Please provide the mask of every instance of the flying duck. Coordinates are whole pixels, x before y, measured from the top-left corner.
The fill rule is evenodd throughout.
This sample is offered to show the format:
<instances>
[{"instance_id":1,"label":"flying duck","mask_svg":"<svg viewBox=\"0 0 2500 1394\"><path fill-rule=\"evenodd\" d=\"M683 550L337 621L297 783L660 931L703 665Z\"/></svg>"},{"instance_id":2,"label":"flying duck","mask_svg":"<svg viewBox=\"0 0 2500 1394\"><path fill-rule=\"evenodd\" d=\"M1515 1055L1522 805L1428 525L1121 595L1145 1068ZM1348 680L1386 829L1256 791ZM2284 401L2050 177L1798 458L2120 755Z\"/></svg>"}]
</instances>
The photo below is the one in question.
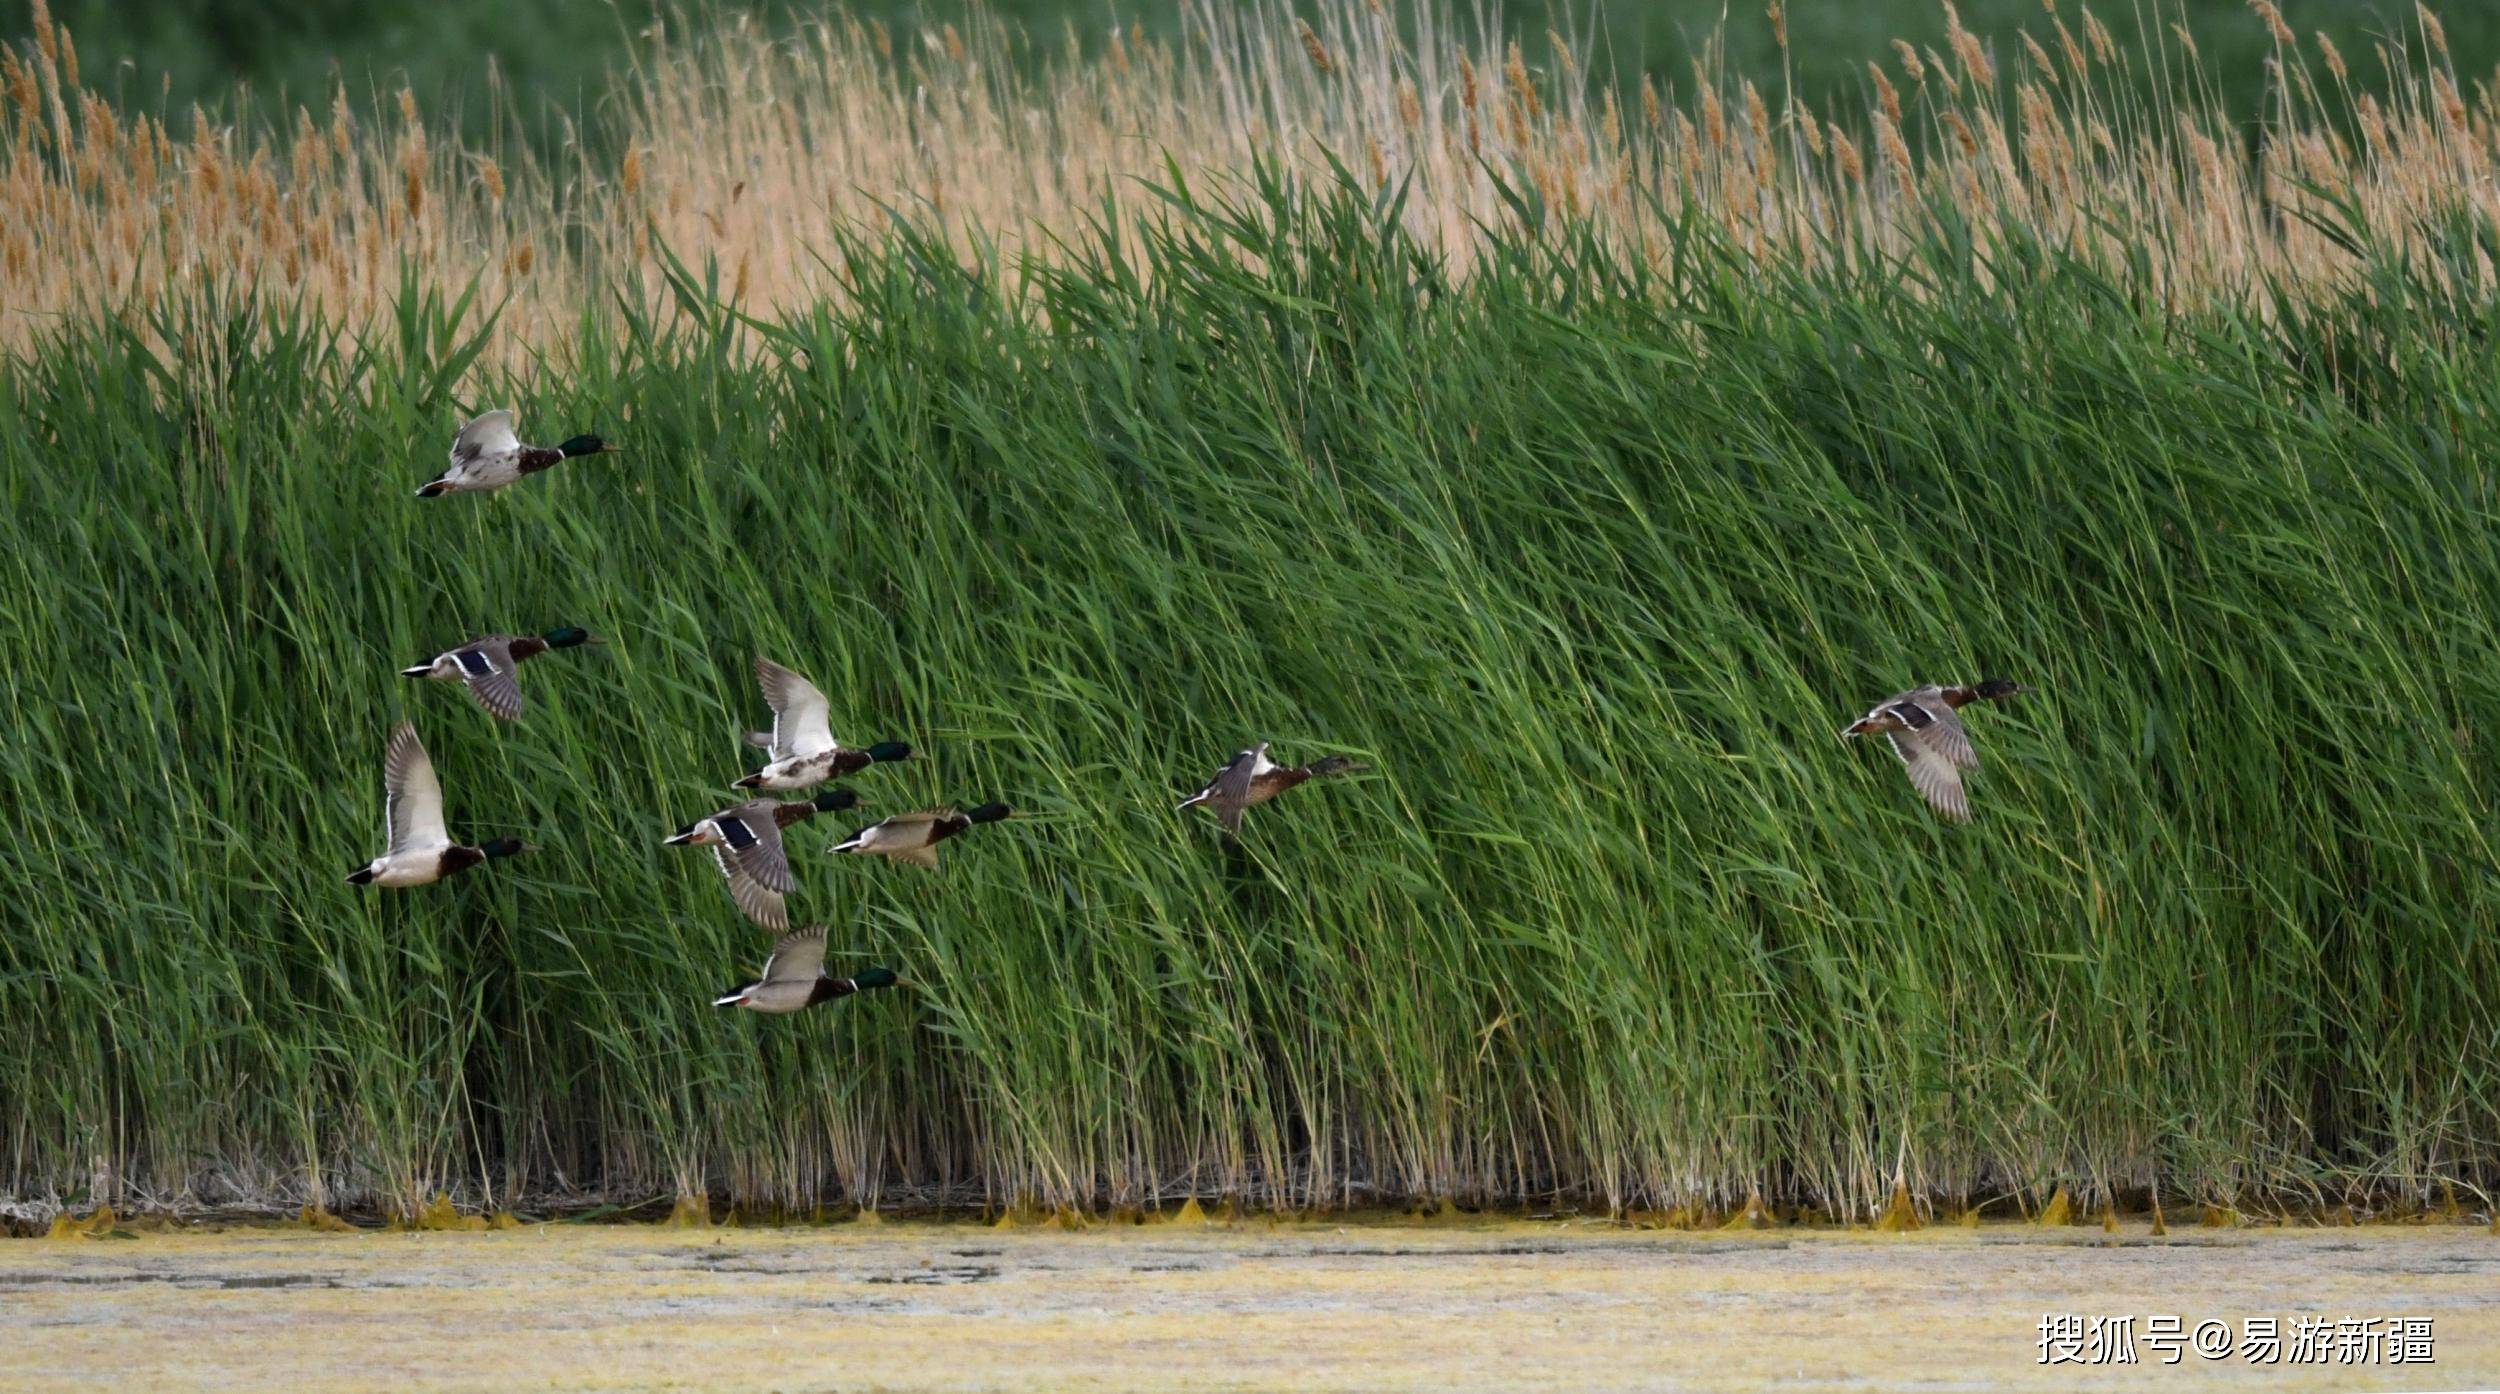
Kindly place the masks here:
<instances>
[{"instance_id":1,"label":"flying duck","mask_svg":"<svg viewBox=\"0 0 2500 1394\"><path fill-rule=\"evenodd\" d=\"M483 414L461 426L451 449L449 468L416 491L419 498L432 498L457 492L486 492L506 487L527 475L545 470L569 458L619 452L596 435L578 435L554 447L526 446L518 440L511 410L497 409Z\"/></svg>"},{"instance_id":2,"label":"flying duck","mask_svg":"<svg viewBox=\"0 0 2500 1394\"><path fill-rule=\"evenodd\" d=\"M1176 812L1203 805L1213 808L1225 832L1238 833L1245 810L1268 801L1310 779L1365 770L1368 766L1344 756L1330 756L1296 767L1279 767L1268 758L1269 742L1262 742L1238 753L1216 773L1203 789L1178 805Z\"/></svg>"},{"instance_id":3,"label":"flying duck","mask_svg":"<svg viewBox=\"0 0 2500 1394\"><path fill-rule=\"evenodd\" d=\"M492 858L508 857L534 848L516 839L498 839L476 846L454 844L446 832L439 784L433 766L412 725L403 721L391 731L385 758L387 848L383 854L348 876L350 884L407 887L429 884Z\"/></svg>"},{"instance_id":4,"label":"flying duck","mask_svg":"<svg viewBox=\"0 0 2500 1394\"><path fill-rule=\"evenodd\" d=\"M414 679L457 680L465 682L478 705L499 720L514 721L522 715L525 700L517 682L516 665L549 650L606 642L578 627L552 629L542 636L488 635L441 654L426 663L402 669L403 676Z\"/></svg>"},{"instance_id":5,"label":"flying duck","mask_svg":"<svg viewBox=\"0 0 2500 1394\"><path fill-rule=\"evenodd\" d=\"M1978 769L1980 763L1957 709L1975 702L2003 700L2028 689L2005 679L1989 678L1974 686L1928 685L1895 694L1842 731L1844 737L1883 733L1903 765L1913 786L1936 811L1952 821L1965 822L1971 818L1961 772Z\"/></svg>"},{"instance_id":6,"label":"flying duck","mask_svg":"<svg viewBox=\"0 0 2500 1394\"><path fill-rule=\"evenodd\" d=\"M757 980L714 1000L714 1006L743 1007L754 1011L777 1014L794 1012L827 1000L895 986L899 979L891 969L873 966L853 977L835 978L823 972L826 930L823 926L814 926L784 935L775 945Z\"/></svg>"},{"instance_id":7,"label":"flying duck","mask_svg":"<svg viewBox=\"0 0 2500 1394\"><path fill-rule=\"evenodd\" d=\"M770 732L747 732L747 742L768 752L764 768L735 782L737 788L798 791L832 778L847 776L876 763L916 758L908 743L888 740L862 749L843 746L830 735L830 705L823 692L801 674L760 656L753 665L759 685L775 719Z\"/></svg>"},{"instance_id":8,"label":"flying duck","mask_svg":"<svg viewBox=\"0 0 2500 1394\"><path fill-rule=\"evenodd\" d=\"M885 856L934 871L939 867L938 844L977 825L996 822L1018 816L1004 803L990 802L963 813L950 806L898 814L863 829L847 839L828 846L827 855L851 854Z\"/></svg>"},{"instance_id":9,"label":"flying duck","mask_svg":"<svg viewBox=\"0 0 2500 1394\"><path fill-rule=\"evenodd\" d=\"M688 824L665 840L666 845L711 846L737 907L757 924L774 929L788 928L783 896L796 889L788 863L781 829L817 814L850 809L862 802L856 793L846 788L828 791L812 800L786 802L770 799L754 799Z\"/></svg>"}]
</instances>

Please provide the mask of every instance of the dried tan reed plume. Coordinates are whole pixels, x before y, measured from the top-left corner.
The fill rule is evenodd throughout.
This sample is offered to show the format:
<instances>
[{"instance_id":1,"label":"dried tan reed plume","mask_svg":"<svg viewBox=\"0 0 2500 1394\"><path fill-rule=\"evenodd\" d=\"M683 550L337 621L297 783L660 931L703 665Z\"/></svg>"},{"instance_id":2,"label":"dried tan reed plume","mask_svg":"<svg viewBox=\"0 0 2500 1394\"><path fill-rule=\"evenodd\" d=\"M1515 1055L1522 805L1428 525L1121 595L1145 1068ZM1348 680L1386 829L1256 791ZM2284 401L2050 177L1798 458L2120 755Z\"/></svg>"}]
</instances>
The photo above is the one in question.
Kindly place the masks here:
<instances>
[{"instance_id":1,"label":"dried tan reed plume","mask_svg":"<svg viewBox=\"0 0 2500 1394\"><path fill-rule=\"evenodd\" d=\"M1314 68L1323 75L1332 74L1336 69L1328 51L1317 34L1307 21L1297 19L1296 25L1301 43L1308 58Z\"/></svg>"},{"instance_id":2,"label":"dried tan reed plume","mask_svg":"<svg viewBox=\"0 0 2500 1394\"><path fill-rule=\"evenodd\" d=\"M2432 51L2444 56L2449 53L2443 25L2435 13L2417 0L2416 12L2426 40Z\"/></svg>"},{"instance_id":3,"label":"dried tan reed plume","mask_svg":"<svg viewBox=\"0 0 2500 1394\"><path fill-rule=\"evenodd\" d=\"M1923 84L1925 80L1925 67L1915 47L1905 40L1896 38L1891 42L1900 60L1905 74L1913 84Z\"/></svg>"},{"instance_id":4,"label":"dried tan reed plume","mask_svg":"<svg viewBox=\"0 0 2500 1394\"><path fill-rule=\"evenodd\" d=\"M2347 68L2339 49L2325 33L2317 32L2315 37L2324 64L2335 81L2342 83L2347 80Z\"/></svg>"},{"instance_id":5,"label":"dried tan reed plume","mask_svg":"<svg viewBox=\"0 0 2500 1394\"><path fill-rule=\"evenodd\" d=\"M876 230L901 209L960 242L1049 258L1077 240L1102 201L1164 177L1167 155L1197 183L1239 176L1264 157L1319 175L1330 152L1374 184L1405 183L1408 230L1465 272L1487 227L1512 217L1493 175L1511 171L1636 255L1659 255L1689 209L1761 257L1868 256L1908 244L1946 198L1975 229L2022 222L2083 252L2119 251L2114 235L2154 242L2165 292L2237 295L2263 274L2285 284L2333 281L2350 263L2308 224L2274 210L2308 183L2342 191L2389 230L2458 200L2490 211L2500 198L2492 120L2442 68L2394 69L2386 90L2355 94L2356 141L2307 96L2287 91L2260 157L2194 106L2180 122L2153 121L2117 81L2125 63L2088 7L2077 37L2056 23L2058 54L2023 34L2024 72L2001 109L1987 50L1947 8L1949 63L1896 41L1901 74L1925 90L1914 110L1878 63L1868 111L1828 121L1700 63L1681 98L1643 78L1634 123L1557 35L1553 71L1533 73L1516 44L1449 33L1424 9L1410 39L1363 0L1330 0L1306 18L1197 0L1173 43L1122 32L1101 57L1032 61L998 23L929 29L901 46L881 24L835 18L782 43L736 28L658 38L639 79L601 108L618 156L557 169L465 151L400 92L394 122L360 125L343 99L276 120L158 122L76 85L74 47L48 17L0 54L0 255L12 292L0 321L0 348L17 348L66 314L139 314L168 296L268 275L354 330L387 321L405 264L424 282L508 302L506 360L529 360L528 326L573 323L618 291L658 296L663 249L690 265L718 264L751 314L841 293L826 253L838 231ZM2321 38L2326 70L2346 83L2344 59Z\"/></svg>"}]
</instances>

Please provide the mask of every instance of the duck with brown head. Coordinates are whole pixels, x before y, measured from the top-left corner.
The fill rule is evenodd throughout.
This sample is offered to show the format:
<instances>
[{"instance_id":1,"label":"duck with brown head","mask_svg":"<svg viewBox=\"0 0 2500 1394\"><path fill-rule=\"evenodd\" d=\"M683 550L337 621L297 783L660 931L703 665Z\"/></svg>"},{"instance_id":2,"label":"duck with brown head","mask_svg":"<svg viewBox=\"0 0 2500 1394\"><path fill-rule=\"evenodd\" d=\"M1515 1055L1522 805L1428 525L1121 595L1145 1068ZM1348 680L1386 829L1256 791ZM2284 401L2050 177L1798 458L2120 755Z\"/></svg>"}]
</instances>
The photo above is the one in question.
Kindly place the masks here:
<instances>
[{"instance_id":1,"label":"duck with brown head","mask_svg":"<svg viewBox=\"0 0 2500 1394\"><path fill-rule=\"evenodd\" d=\"M1020 816L1005 803L990 801L965 812L950 806L920 810L892 816L828 847L828 855L882 856L933 871L939 867L938 845L979 825L1000 822Z\"/></svg>"}]
</instances>

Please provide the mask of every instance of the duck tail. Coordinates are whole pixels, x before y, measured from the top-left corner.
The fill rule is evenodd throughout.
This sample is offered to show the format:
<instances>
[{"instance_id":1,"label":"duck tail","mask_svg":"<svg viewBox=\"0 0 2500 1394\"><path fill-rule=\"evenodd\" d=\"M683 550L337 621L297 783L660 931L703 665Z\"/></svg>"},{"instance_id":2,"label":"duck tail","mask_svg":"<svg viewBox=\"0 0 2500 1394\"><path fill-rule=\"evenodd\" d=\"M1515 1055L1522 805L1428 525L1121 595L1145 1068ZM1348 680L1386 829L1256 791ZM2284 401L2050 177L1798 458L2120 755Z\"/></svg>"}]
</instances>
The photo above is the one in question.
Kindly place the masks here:
<instances>
[{"instance_id":1,"label":"duck tail","mask_svg":"<svg viewBox=\"0 0 2500 1394\"><path fill-rule=\"evenodd\" d=\"M763 775L759 772L744 776L734 782L733 787L741 789L754 789L762 787Z\"/></svg>"},{"instance_id":2,"label":"duck tail","mask_svg":"<svg viewBox=\"0 0 2500 1394\"><path fill-rule=\"evenodd\" d=\"M432 664L422 664L402 669L401 673L403 677L414 679L422 679L430 676L432 671Z\"/></svg>"},{"instance_id":3,"label":"duck tail","mask_svg":"<svg viewBox=\"0 0 2500 1394\"><path fill-rule=\"evenodd\" d=\"M1870 733L1875 729L1871 718L1861 718L1845 728L1840 734L1844 738L1864 735Z\"/></svg>"},{"instance_id":4,"label":"duck tail","mask_svg":"<svg viewBox=\"0 0 2500 1394\"><path fill-rule=\"evenodd\" d=\"M370 865L359 868L350 874L346 879L349 884L360 885L371 884L375 878L375 872Z\"/></svg>"},{"instance_id":5,"label":"duck tail","mask_svg":"<svg viewBox=\"0 0 2500 1394\"><path fill-rule=\"evenodd\" d=\"M420 487L416 492L416 497L429 499L446 495L454 491L449 481L442 479L436 479Z\"/></svg>"},{"instance_id":6,"label":"duck tail","mask_svg":"<svg viewBox=\"0 0 2500 1394\"><path fill-rule=\"evenodd\" d=\"M857 852L865 843L865 835L861 834L836 843L827 848L827 855L838 855Z\"/></svg>"}]
</instances>

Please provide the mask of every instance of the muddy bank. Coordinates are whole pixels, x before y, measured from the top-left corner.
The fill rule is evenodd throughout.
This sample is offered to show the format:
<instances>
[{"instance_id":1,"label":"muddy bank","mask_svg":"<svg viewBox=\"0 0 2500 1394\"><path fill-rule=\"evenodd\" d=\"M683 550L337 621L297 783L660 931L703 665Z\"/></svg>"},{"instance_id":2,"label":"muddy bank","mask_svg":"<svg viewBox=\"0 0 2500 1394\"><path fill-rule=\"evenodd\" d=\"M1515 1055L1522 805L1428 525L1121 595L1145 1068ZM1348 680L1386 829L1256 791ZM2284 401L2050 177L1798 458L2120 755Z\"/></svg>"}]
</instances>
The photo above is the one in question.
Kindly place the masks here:
<instances>
[{"instance_id":1,"label":"muddy bank","mask_svg":"<svg viewBox=\"0 0 2500 1394\"><path fill-rule=\"evenodd\" d=\"M1588 1221L1150 1226L1073 1233L938 1223L686 1231L637 1226L551 1225L469 1234L244 1229L0 1243L0 1341L12 1352L7 1387L356 1390L424 1388L1405 1389L2075 1387L2078 1366L2040 1364L2043 1314L2181 1316L2186 1323L2311 1316L2432 1319L2434 1365L2252 1363L2187 1356L2177 1369L2140 1347L2137 1366L2088 1371L2083 1384L2453 1389L2500 1382L2500 1242L2477 1226L2106 1234L2007 1225L1895 1235L1799 1230L1764 1235L1637 1232Z\"/></svg>"}]
</instances>

